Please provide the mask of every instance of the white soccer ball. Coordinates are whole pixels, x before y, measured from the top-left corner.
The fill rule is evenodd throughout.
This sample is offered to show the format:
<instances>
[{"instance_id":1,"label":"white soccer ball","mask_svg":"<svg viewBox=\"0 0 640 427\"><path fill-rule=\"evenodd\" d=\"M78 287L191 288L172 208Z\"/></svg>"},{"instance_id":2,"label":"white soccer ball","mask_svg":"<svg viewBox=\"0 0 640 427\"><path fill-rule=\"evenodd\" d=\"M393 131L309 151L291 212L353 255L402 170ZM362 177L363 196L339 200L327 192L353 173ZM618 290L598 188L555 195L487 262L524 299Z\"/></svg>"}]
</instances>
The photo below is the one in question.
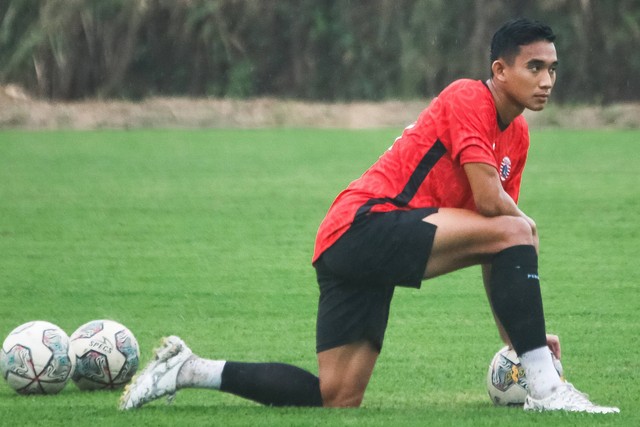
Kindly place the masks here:
<instances>
[{"instance_id":1,"label":"white soccer ball","mask_svg":"<svg viewBox=\"0 0 640 427\"><path fill-rule=\"evenodd\" d=\"M84 390L115 389L122 387L132 378L138 368L140 355L138 343L132 332L122 324L112 320L93 320L79 327L70 337L71 353L75 356L76 368L72 378L79 389Z\"/></svg>"},{"instance_id":2,"label":"white soccer ball","mask_svg":"<svg viewBox=\"0 0 640 427\"><path fill-rule=\"evenodd\" d=\"M47 321L32 321L19 326L9 333L4 341L0 355L0 368L3 376L10 386L20 394L54 394L59 392L64 388L74 369L74 358L70 356L69 337L61 328Z\"/></svg>"},{"instance_id":3,"label":"white soccer ball","mask_svg":"<svg viewBox=\"0 0 640 427\"><path fill-rule=\"evenodd\" d=\"M515 351L509 347L505 346L496 353L490 364L487 375L487 388L489 396L495 405L502 406L523 405L525 401L528 391L528 385L524 370L521 366L520 361ZM564 375L562 366L560 362L552 353L552 357L556 371L564 381Z\"/></svg>"}]
</instances>

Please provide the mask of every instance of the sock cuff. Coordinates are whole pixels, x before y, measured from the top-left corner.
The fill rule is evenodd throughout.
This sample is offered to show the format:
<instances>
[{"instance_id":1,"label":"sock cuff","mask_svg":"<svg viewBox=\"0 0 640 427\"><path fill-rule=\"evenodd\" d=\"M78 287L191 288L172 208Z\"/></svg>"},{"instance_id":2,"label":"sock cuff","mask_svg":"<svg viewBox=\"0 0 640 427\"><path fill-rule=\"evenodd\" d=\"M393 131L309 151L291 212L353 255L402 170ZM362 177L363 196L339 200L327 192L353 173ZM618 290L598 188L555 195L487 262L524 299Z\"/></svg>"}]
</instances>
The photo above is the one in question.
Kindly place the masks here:
<instances>
[{"instance_id":1,"label":"sock cuff","mask_svg":"<svg viewBox=\"0 0 640 427\"><path fill-rule=\"evenodd\" d=\"M507 266L510 265L516 266L521 265L538 269L538 257L534 245L517 245L505 249L495 255L492 261L493 265Z\"/></svg>"}]
</instances>

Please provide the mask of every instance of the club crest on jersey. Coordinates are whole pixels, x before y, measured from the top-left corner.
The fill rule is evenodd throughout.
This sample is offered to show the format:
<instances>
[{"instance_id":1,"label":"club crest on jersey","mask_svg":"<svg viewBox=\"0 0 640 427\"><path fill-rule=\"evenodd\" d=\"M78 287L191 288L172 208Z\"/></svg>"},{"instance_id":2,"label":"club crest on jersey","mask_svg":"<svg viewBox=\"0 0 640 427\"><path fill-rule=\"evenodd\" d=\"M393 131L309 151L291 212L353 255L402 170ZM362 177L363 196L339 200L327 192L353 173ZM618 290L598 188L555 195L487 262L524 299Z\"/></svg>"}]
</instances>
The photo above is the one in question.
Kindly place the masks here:
<instances>
[{"instance_id":1,"label":"club crest on jersey","mask_svg":"<svg viewBox=\"0 0 640 427\"><path fill-rule=\"evenodd\" d=\"M499 170L500 178L502 181L506 181L508 178L510 174L511 168L511 160L506 155L502 160Z\"/></svg>"}]
</instances>

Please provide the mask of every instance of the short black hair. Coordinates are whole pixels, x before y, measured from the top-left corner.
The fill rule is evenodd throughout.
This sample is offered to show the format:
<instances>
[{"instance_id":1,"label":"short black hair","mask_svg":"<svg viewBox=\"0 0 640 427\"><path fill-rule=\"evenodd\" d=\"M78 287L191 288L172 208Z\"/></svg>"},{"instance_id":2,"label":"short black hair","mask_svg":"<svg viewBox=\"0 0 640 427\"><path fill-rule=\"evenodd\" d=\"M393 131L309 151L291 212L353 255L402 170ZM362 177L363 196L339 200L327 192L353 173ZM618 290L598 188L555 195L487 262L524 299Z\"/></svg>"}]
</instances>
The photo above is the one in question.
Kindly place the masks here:
<instances>
[{"instance_id":1,"label":"short black hair","mask_svg":"<svg viewBox=\"0 0 640 427\"><path fill-rule=\"evenodd\" d=\"M499 58L504 58L510 65L520 51L520 46L524 46L538 41L545 40L553 43L556 37L551 28L545 24L538 21L523 18L519 18L505 22L495 33L492 39L490 53L490 61L492 63Z\"/></svg>"}]
</instances>

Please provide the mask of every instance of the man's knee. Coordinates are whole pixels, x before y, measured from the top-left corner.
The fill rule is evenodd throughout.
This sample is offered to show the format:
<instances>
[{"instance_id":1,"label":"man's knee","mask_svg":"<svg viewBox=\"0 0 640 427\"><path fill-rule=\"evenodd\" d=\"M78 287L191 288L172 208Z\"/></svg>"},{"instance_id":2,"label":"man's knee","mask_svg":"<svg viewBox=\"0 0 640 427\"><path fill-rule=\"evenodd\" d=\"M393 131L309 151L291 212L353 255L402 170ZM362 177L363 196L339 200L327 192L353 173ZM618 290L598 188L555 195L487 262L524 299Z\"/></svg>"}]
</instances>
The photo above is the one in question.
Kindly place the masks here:
<instances>
[{"instance_id":1,"label":"man's knee","mask_svg":"<svg viewBox=\"0 0 640 427\"><path fill-rule=\"evenodd\" d=\"M374 368L379 352L369 341L363 340L354 343L348 344L318 353L320 389L324 407L358 407L362 402L369 380Z\"/></svg>"},{"instance_id":2,"label":"man's knee","mask_svg":"<svg viewBox=\"0 0 640 427\"><path fill-rule=\"evenodd\" d=\"M364 395L365 390L355 386L347 384L343 381L339 381L329 382L321 380L320 386L323 402L323 406L328 407L358 407L361 405Z\"/></svg>"},{"instance_id":3,"label":"man's knee","mask_svg":"<svg viewBox=\"0 0 640 427\"><path fill-rule=\"evenodd\" d=\"M504 248L520 245L534 245L535 242L534 237L534 231L531 225L524 218L511 216L503 216L499 218L499 229L501 233L501 238L503 242Z\"/></svg>"}]
</instances>

